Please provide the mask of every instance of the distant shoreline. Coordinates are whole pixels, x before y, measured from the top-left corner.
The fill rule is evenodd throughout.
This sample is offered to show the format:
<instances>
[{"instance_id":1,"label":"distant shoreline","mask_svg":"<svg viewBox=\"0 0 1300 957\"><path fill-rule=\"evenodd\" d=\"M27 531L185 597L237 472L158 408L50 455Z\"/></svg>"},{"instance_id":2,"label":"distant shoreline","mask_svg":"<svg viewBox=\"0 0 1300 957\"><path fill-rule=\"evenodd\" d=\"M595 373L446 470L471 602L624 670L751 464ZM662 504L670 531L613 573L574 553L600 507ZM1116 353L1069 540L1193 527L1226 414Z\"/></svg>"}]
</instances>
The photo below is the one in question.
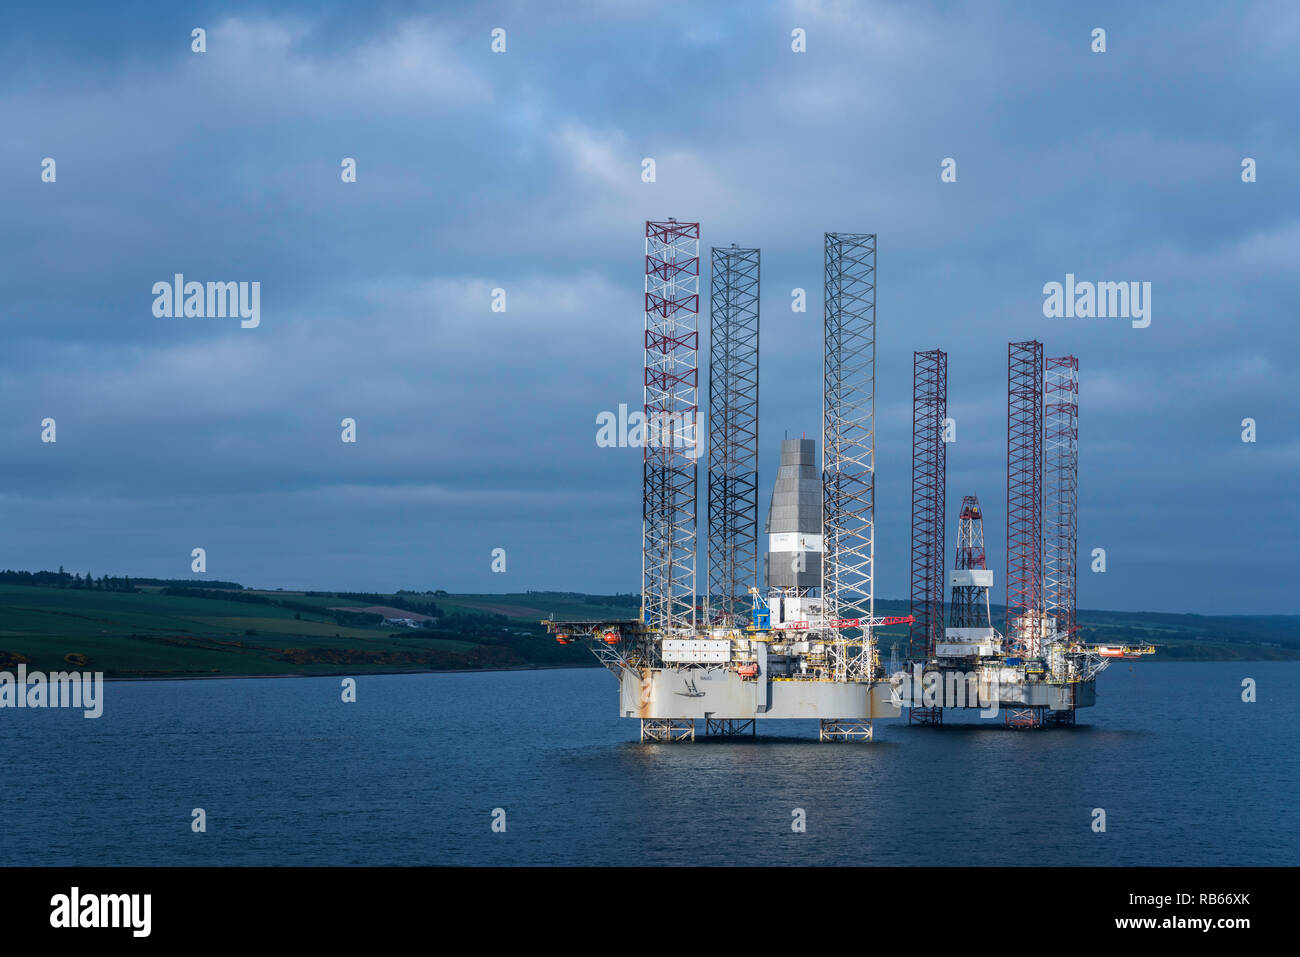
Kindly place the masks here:
<instances>
[{"instance_id":1,"label":"distant shoreline","mask_svg":"<svg viewBox=\"0 0 1300 957\"><path fill-rule=\"evenodd\" d=\"M405 675L487 673L548 670L588 670L601 667L594 662L589 665L564 664L560 665L523 665L492 668L463 668L384 671L336 671L313 673L286 672L282 673L240 675L236 674L152 676L105 676L104 681L161 681L240 680L295 678L360 677L386 675Z\"/></svg>"}]
</instances>

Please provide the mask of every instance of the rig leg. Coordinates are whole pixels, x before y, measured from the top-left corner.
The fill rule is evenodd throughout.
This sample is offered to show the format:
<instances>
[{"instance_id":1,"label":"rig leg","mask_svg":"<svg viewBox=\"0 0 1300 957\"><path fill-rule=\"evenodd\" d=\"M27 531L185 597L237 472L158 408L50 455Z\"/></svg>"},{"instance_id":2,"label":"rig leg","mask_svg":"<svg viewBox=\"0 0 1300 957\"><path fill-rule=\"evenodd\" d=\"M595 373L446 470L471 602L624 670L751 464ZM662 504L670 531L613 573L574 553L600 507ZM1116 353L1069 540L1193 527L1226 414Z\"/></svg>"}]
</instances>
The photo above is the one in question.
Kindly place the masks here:
<instances>
[{"instance_id":1,"label":"rig leg","mask_svg":"<svg viewBox=\"0 0 1300 957\"><path fill-rule=\"evenodd\" d=\"M695 724L693 719L641 719L640 741L645 742L695 741Z\"/></svg>"},{"instance_id":2,"label":"rig leg","mask_svg":"<svg viewBox=\"0 0 1300 957\"><path fill-rule=\"evenodd\" d=\"M756 721L752 719L745 720L739 719L718 719L706 718L705 735L709 737L719 736L724 737L739 736L747 733L756 737Z\"/></svg>"},{"instance_id":3,"label":"rig leg","mask_svg":"<svg viewBox=\"0 0 1300 957\"><path fill-rule=\"evenodd\" d=\"M943 722L943 707L925 708L910 707L908 713L908 723L923 726L941 726Z\"/></svg>"},{"instance_id":4,"label":"rig leg","mask_svg":"<svg viewBox=\"0 0 1300 957\"><path fill-rule=\"evenodd\" d=\"M820 719L819 741L868 741L872 739L872 722L853 719L848 720L834 719Z\"/></svg>"},{"instance_id":5,"label":"rig leg","mask_svg":"<svg viewBox=\"0 0 1300 957\"><path fill-rule=\"evenodd\" d=\"M1044 722L1043 713L1045 709L1041 707L1033 707L1025 709L1009 709L1005 711L1005 723L1007 727L1018 729L1032 729L1041 727Z\"/></svg>"}]
</instances>

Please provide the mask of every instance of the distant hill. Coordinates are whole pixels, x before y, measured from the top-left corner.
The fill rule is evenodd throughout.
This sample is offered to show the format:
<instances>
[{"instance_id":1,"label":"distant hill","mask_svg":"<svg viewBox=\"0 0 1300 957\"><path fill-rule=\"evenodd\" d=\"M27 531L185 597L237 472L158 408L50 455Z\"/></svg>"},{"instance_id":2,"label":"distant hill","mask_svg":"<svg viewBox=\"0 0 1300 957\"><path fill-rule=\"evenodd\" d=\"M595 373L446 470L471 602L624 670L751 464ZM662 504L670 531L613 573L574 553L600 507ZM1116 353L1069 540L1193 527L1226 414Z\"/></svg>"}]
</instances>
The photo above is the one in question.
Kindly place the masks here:
<instances>
[{"instance_id":1,"label":"distant hill","mask_svg":"<svg viewBox=\"0 0 1300 957\"><path fill-rule=\"evenodd\" d=\"M170 677L387 672L595 665L581 645L558 645L539 624L540 618L636 618L640 596L535 591L507 594L304 592L256 590L231 582L207 584L201 580L98 579L55 573L0 572L0 670L25 662L34 670L65 670L72 663L118 677ZM1300 616L1220 616L1084 611L1079 616L1085 639L1100 642L1155 642L1158 654L1147 661L1300 659ZM882 655L905 650L906 627L896 626L880 631ZM907 614L907 601L878 600L879 614ZM420 627L384 623L384 617L412 618ZM1002 618L1002 608L993 607L995 624Z\"/></svg>"},{"instance_id":2,"label":"distant hill","mask_svg":"<svg viewBox=\"0 0 1300 957\"><path fill-rule=\"evenodd\" d=\"M31 670L66 670L72 663L116 677L184 677L454 670L593 664L582 647L558 645L536 620L519 619L407 593L390 594L266 591L199 588L187 581L183 586L133 585L132 590L0 584L0 669L10 670L24 661ZM384 624L385 617L411 618L421 625Z\"/></svg>"}]
</instances>

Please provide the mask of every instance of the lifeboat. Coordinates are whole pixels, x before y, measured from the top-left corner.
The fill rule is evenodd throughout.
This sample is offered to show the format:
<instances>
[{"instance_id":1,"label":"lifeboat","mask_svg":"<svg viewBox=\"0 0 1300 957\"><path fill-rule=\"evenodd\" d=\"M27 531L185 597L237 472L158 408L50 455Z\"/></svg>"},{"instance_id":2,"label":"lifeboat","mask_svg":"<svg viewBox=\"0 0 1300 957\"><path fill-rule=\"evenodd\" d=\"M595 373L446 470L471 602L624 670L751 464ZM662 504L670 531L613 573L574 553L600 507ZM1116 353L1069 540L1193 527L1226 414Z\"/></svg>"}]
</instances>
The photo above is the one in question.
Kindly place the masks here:
<instances>
[{"instance_id":1,"label":"lifeboat","mask_svg":"<svg viewBox=\"0 0 1300 957\"><path fill-rule=\"evenodd\" d=\"M566 644L570 643L570 637L566 634L556 634L556 641L561 644Z\"/></svg>"},{"instance_id":2,"label":"lifeboat","mask_svg":"<svg viewBox=\"0 0 1300 957\"><path fill-rule=\"evenodd\" d=\"M756 663L742 664L738 668L738 674L743 678L755 678L758 674L758 666Z\"/></svg>"},{"instance_id":3,"label":"lifeboat","mask_svg":"<svg viewBox=\"0 0 1300 957\"><path fill-rule=\"evenodd\" d=\"M607 644L614 645L621 639L618 633L614 631L609 631L604 634L602 640Z\"/></svg>"}]
</instances>

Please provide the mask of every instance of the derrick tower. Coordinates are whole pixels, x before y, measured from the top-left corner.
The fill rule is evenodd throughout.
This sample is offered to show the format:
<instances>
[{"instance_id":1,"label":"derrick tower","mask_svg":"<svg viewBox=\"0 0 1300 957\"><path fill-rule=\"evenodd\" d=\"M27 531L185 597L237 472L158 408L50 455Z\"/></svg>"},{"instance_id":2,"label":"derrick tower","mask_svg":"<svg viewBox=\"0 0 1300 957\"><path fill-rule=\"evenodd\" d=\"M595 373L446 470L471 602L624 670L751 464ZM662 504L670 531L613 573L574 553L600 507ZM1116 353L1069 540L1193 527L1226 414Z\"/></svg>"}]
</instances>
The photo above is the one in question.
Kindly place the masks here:
<instances>
[{"instance_id":1,"label":"derrick tower","mask_svg":"<svg viewBox=\"0 0 1300 957\"><path fill-rule=\"evenodd\" d=\"M982 576L954 576L949 627L956 629L986 629L992 627L988 585L975 584ZM958 526L954 571L961 572L987 569L986 563L982 512L977 497L972 495L963 497Z\"/></svg>"}]
</instances>

